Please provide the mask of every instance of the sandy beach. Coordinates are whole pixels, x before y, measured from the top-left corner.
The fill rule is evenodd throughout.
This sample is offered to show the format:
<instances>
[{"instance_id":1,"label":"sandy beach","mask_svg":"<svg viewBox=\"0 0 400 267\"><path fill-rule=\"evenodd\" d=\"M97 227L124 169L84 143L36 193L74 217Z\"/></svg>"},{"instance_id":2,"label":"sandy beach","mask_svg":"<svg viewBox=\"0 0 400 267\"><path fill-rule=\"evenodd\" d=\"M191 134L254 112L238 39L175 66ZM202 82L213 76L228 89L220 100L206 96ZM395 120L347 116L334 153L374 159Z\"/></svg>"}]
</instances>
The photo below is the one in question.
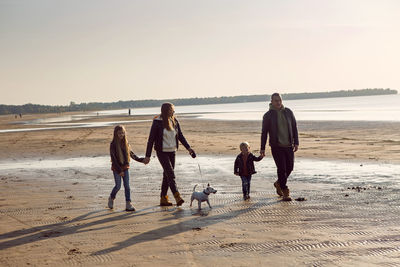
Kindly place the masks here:
<instances>
[{"instance_id":1,"label":"sandy beach","mask_svg":"<svg viewBox=\"0 0 400 267\"><path fill-rule=\"evenodd\" d=\"M191 159L183 148L178 151L176 171L178 185L185 201L182 207L162 208L158 206L162 171L157 160L154 156L148 166L134 162L130 171L133 203L137 210L132 213L124 212L123 187L118 194L114 210L106 209L106 202L114 183L110 169L108 151L114 126L69 129L0 133L0 266L180 266L336 266L400 266L400 214L399 187L377 182L369 184L351 181L344 183L320 183L302 178L289 182L293 198L305 197L306 201L282 202L275 194L272 184L275 178L275 170L270 156L255 165L259 172L253 177L251 199L243 202L240 180L232 174L234 156L239 153L238 144L248 140L255 155L259 153L261 122L201 120L181 117L180 122L185 136L198 155L198 161ZM379 166L387 164L396 173L400 163L400 123L380 122L345 122L299 121L300 148L296 155L296 165L337 161L339 167L350 161L353 166ZM136 154L143 157L151 121L125 123L130 142ZM199 183L199 190L207 181L219 192L210 196L211 210L204 202L202 211L197 209L197 203L190 207L190 196L194 185ZM0 129L15 129L40 127L14 123L43 116L26 115L21 120L10 116L0 116ZM89 121L122 121L152 119L145 116L95 117ZM294 172L307 173L295 166ZM199 175L197 164L201 165L203 173ZM389 179L398 180L395 174ZM324 176L323 166L319 175Z\"/></svg>"},{"instance_id":2,"label":"sandy beach","mask_svg":"<svg viewBox=\"0 0 400 267\"><path fill-rule=\"evenodd\" d=\"M297 157L353 160L360 161L376 161L390 163L400 163L400 122L322 121L298 121L300 148L296 155ZM92 156L108 155L109 143L112 138L113 126L108 127L64 129L58 130L0 133L0 159L42 158ZM182 117L180 121L184 134L193 148L201 155L235 155L239 152L238 145L243 141L248 141L254 153L258 153L260 144L261 121L236 121L204 120ZM147 139L151 125L152 116L101 116L79 122L125 121L147 120L144 122L124 123L128 133L128 138L136 154L143 155L145 151ZM48 114L37 116L26 116L22 119L16 119L12 116L0 116L0 130L10 129L35 128L41 126L33 125L15 124L21 121L36 119L40 117L50 117L55 115ZM183 148L178 153L187 153Z\"/></svg>"}]
</instances>

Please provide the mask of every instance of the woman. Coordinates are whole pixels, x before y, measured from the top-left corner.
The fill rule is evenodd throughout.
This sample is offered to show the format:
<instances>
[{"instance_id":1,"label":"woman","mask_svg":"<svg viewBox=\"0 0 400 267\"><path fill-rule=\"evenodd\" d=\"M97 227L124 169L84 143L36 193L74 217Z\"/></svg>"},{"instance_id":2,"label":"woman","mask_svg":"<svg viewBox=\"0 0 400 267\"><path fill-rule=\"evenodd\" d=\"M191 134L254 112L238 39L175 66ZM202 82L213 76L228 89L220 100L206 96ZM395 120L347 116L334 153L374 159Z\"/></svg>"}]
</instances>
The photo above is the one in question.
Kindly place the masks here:
<instances>
[{"instance_id":1,"label":"woman","mask_svg":"<svg viewBox=\"0 0 400 267\"><path fill-rule=\"evenodd\" d=\"M175 153L179 146L178 142L179 140L189 152L192 157L195 157L195 153L188 143L183 135L178 121L174 116L174 105L170 103L164 103L161 107L161 114L155 117L153 121L148 140L146 155L144 162L145 164L149 163L153 145L156 151L158 159L163 169L163 179L161 189L160 206L171 206L172 204L168 199L167 192L169 187L171 190L178 206L181 206L184 202L179 193L176 186L174 170L175 162Z\"/></svg>"}]
</instances>

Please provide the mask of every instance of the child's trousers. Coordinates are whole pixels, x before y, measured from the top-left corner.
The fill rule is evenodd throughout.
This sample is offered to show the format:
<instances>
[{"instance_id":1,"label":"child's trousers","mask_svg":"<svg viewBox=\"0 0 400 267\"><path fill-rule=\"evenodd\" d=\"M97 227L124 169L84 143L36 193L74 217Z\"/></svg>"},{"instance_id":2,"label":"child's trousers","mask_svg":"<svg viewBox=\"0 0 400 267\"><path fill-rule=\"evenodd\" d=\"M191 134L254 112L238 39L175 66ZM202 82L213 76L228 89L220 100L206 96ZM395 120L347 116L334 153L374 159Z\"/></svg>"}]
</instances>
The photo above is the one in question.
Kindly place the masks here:
<instances>
[{"instance_id":1,"label":"child's trousers","mask_svg":"<svg viewBox=\"0 0 400 267\"><path fill-rule=\"evenodd\" d=\"M246 197L244 196L249 196L250 192L250 185L251 179L251 175L247 175L249 176L240 176L242 181L242 188L243 196Z\"/></svg>"}]
</instances>

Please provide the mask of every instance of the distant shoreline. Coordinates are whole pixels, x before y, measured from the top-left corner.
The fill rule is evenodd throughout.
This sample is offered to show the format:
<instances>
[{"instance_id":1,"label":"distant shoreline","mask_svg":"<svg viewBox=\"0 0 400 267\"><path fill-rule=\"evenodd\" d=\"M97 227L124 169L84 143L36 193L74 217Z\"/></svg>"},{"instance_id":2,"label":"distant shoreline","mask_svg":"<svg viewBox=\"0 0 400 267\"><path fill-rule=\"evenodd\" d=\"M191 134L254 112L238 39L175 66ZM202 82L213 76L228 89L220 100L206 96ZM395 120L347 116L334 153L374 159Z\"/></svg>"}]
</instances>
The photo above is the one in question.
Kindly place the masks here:
<instances>
[{"instance_id":1,"label":"distant shoreline","mask_svg":"<svg viewBox=\"0 0 400 267\"><path fill-rule=\"evenodd\" d=\"M169 99L153 100L135 100L112 102L94 102L77 104L72 102L67 106L56 106L32 104L16 105L0 105L0 115L15 114L17 115L22 114L56 113L80 111L80 112L91 111L121 109L127 109L151 107L156 107L165 102L171 102L178 106L179 105L199 105L216 104L239 103L265 101L271 96L267 94L261 95L253 95L231 96L216 97L194 98ZM345 90L325 92L301 93L294 93L282 94L282 97L286 100L309 99L323 98L346 97L363 96L384 95L397 94L399 91L391 89L376 88L372 89Z\"/></svg>"}]
</instances>

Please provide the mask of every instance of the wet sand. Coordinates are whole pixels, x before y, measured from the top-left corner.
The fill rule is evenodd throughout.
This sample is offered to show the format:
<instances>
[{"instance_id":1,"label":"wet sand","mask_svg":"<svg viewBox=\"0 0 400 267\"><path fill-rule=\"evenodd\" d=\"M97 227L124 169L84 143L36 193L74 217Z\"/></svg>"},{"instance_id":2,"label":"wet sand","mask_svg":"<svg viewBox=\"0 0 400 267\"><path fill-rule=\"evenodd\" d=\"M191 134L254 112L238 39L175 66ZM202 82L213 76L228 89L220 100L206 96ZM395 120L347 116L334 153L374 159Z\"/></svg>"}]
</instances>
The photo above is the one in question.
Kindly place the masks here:
<instances>
[{"instance_id":1,"label":"wet sand","mask_svg":"<svg viewBox=\"0 0 400 267\"><path fill-rule=\"evenodd\" d=\"M321 183L294 182L290 183L293 198L306 197L306 201L281 202L273 190L274 172L260 173L253 177L251 201L242 201L240 181L222 166L214 166L219 171L205 172L204 176L219 192L209 198L214 209L209 209L204 202L202 211L197 209L197 203L191 208L188 203L193 186L199 182L199 173L190 170L182 157L189 157L181 150L178 157L176 169L178 186L186 202L180 207L160 208L158 204L161 170L155 157L147 167L136 162L131 169L132 198L137 211L131 214L124 211L123 187L118 194L114 210L106 209L106 201L113 184L108 160L104 160L104 167L98 168L68 166L39 169L7 169L0 170L0 266L7 266L197 266L221 265L226 266L394 266L400 263L399 188L372 186L362 187ZM396 167L400 160L399 125L390 123L299 122L301 149L297 154L298 158L317 158L350 160L360 162L394 163ZM35 161L80 157L86 159L107 156L112 127L0 134L0 163ZM248 140L256 153L259 146L260 122L202 121L182 118L181 123L186 137L199 156L211 161L213 157L232 157L238 153L238 143ZM126 124L129 139L137 154L143 155L150 122Z\"/></svg>"}]
</instances>

